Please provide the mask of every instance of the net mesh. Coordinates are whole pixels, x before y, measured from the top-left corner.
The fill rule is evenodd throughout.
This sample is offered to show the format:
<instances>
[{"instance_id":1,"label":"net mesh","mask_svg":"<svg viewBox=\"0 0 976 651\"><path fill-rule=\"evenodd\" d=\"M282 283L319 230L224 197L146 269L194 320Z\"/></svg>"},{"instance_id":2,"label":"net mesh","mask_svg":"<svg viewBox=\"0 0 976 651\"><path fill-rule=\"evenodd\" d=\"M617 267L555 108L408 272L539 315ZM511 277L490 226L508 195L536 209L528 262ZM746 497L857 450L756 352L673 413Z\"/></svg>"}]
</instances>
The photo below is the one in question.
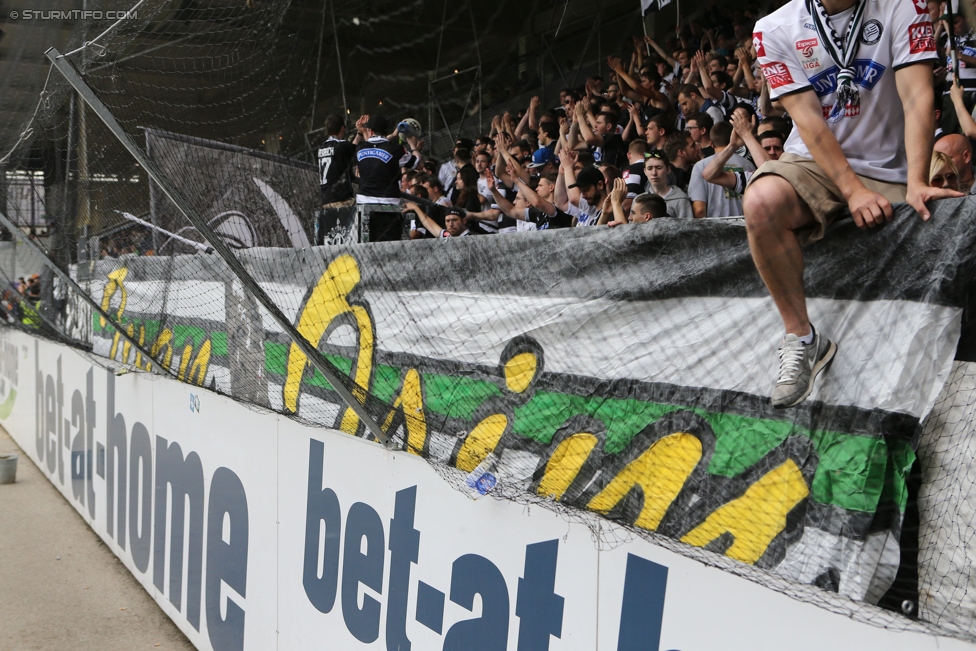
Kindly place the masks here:
<instances>
[{"instance_id":1,"label":"net mesh","mask_svg":"<svg viewBox=\"0 0 976 651\"><path fill-rule=\"evenodd\" d=\"M319 197L314 154L325 115L375 113L423 121L428 154L444 157L459 137L485 133L491 115L521 109L534 94L555 105L557 92L600 70L604 53L641 28L631 3L607 2L598 11L578 3L450 7L436 3L363 3L214 0L180 2L98 2L100 17L44 24L46 45L57 46L150 166L148 171L56 70L15 96L22 121L0 128L4 214L19 231L0 247L1 306L8 324L91 351L94 357L169 375L302 420L368 438L377 427L398 448L423 456L457 489L551 509L588 524L602 547L640 536L796 596L883 626L917 629L914 617L968 638L976 637L969 604L971 503L966 478L974 376L971 362L958 361L925 427L911 417L935 399L945 373L931 371L933 395L894 400L888 409L824 410L830 396L786 419L774 414L751 383L757 369L745 363L728 368L714 345L695 334L703 321L719 332L727 314L723 302L697 304L693 285L674 295L651 295L662 303L652 313L615 281L642 270L626 258L647 242L600 241L584 249L584 232L510 245L502 261L489 243L439 249L429 240L407 255L402 244L312 248ZM663 345L650 354L646 338L602 330L606 323L638 330L649 321ZM911 520L913 445L921 431L918 525ZM245 273L238 273L213 251L200 223L227 245ZM725 267L745 277L753 272L746 247ZM296 336L311 342L323 355L317 367L296 344ZM289 322L285 328L259 302L264 293ZM705 259L681 270L690 279L710 273ZM357 414L332 384L338 381L363 408ZM537 284L512 291L520 269ZM879 611L846 599L885 605L910 617ZM534 17L512 33L511 12ZM520 264L510 275L492 274L493 266ZM739 224L720 234L744 243ZM742 342L744 349L765 349L758 339ZM172 189L198 223L167 195ZM867 507L851 495L873 493ZM707 378L726 378L720 390Z\"/></svg>"}]
</instances>

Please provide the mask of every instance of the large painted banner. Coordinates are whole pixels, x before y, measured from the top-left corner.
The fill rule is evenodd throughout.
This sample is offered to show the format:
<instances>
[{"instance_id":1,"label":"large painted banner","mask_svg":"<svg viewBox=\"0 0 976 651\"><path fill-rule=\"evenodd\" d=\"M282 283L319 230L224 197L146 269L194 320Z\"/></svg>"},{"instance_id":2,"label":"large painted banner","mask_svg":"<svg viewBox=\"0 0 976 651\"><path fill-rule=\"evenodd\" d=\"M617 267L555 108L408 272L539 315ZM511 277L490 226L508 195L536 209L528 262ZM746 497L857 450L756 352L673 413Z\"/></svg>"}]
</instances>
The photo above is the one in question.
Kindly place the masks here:
<instances>
[{"instance_id":1,"label":"large painted banner","mask_svg":"<svg viewBox=\"0 0 976 651\"><path fill-rule=\"evenodd\" d=\"M265 246L307 248L313 240L310 226L313 214L320 205L317 170L314 165L264 152L204 139L152 129L145 129L146 152L159 169L228 245L234 248ZM202 238L175 206L155 185L150 182L150 218L154 224L181 237L200 242ZM157 234L155 247L158 254L170 255L193 250L175 238Z\"/></svg>"},{"instance_id":2,"label":"large painted banner","mask_svg":"<svg viewBox=\"0 0 976 651\"><path fill-rule=\"evenodd\" d=\"M761 571L724 559L720 570L673 551L683 546L658 537L656 544L630 535L629 530L591 514L589 523L574 522L548 509L488 497L475 501L447 485L436 469L409 452L391 451L355 436L308 425L188 384L104 365L105 360L18 331L0 330L0 421L34 462L200 650L363 649L469 651L637 651L735 649L816 651L834 647L911 651L962 650L976 647L884 610L773 577L763 578L775 591L755 582Z\"/></svg>"},{"instance_id":3,"label":"large painted banner","mask_svg":"<svg viewBox=\"0 0 976 651\"><path fill-rule=\"evenodd\" d=\"M899 543L915 440L949 373L958 343L976 236L971 199L942 203L928 223L901 207L893 222L876 232L860 232L848 221L806 251L808 297L812 321L840 344L837 359L809 400L793 410L772 410L767 397L775 376L781 323L752 264L743 227L714 221L657 220L644 226L296 250L253 249L239 254L243 264L303 333L358 387L372 414L394 437L399 447L462 474L489 469L499 482L495 490L511 498L539 496L565 514L593 513L807 584L873 604L891 585L900 562ZM78 308L76 322L89 323L95 353L140 366L163 364L184 380L324 426L365 437L363 424L214 256L106 260L76 270L79 279L153 354L155 362L141 358L105 321Z\"/></svg>"}]
</instances>

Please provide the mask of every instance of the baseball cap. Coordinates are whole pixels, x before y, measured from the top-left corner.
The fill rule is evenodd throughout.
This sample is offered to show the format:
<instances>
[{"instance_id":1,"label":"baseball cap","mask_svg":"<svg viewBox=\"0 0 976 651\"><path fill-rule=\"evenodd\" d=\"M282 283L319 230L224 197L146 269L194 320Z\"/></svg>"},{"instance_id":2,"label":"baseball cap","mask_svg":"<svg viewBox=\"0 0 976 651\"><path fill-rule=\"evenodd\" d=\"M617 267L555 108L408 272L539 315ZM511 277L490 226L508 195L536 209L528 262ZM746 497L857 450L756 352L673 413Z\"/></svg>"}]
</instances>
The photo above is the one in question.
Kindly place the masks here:
<instances>
[{"instance_id":1,"label":"baseball cap","mask_svg":"<svg viewBox=\"0 0 976 651\"><path fill-rule=\"evenodd\" d=\"M584 168L576 175L576 183L567 186L570 188L578 188L594 186L600 182L605 182L605 178L602 172L594 166L589 166Z\"/></svg>"},{"instance_id":2,"label":"baseball cap","mask_svg":"<svg viewBox=\"0 0 976 651\"><path fill-rule=\"evenodd\" d=\"M554 155L551 149L544 147L537 150L532 156L532 162L527 165L528 168L539 168L551 162L558 162L558 159Z\"/></svg>"},{"instance_id":3,"label":"baseball cap","mask_svg":"<svg viewBox=\"0 0 976 651\"><path fill-rule=\"evenodd\" d=\"M389 133L389 124L386 118L381 115L374 115L368 120L366 126L371 130L381 135L385 135Z\"/></svg>"}]
</instances>

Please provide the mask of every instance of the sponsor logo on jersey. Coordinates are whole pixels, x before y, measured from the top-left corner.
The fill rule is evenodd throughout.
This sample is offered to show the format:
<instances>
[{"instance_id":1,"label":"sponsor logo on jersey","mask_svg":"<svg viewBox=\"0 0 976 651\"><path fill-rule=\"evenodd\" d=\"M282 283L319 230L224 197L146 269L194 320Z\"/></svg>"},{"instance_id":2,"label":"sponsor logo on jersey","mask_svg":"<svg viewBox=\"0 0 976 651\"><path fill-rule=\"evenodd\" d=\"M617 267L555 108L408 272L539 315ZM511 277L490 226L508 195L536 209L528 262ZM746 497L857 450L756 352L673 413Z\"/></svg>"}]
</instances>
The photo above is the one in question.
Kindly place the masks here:
<instances>
[{"instance_id":1,"label":"sponsor logo on jersey","mask_svg":"<svg viewBox=\"0 0 976 651\"><path fill-rule=\"evenodd\" d=\"M912 3L918 15L922 15L928 13L927 0L912 0Z\"/></svg>"},{"instance_id":2,"label":"sponsor logo on jersey","mask_svg":"<svg viewBox=\"0 0 976 651\"><path fill-rule=\"evenodd\" d=\"M766 56L765 50L763 45L762 36L762 32L755 32L753 35L753 44L757 54L757 56L761 57Z\"/></svg>"},{"instance_id":3,"label":"sponsor logo on jersey","mask_svg":"<svg viewBox=\"0 0 976 651\"><path fill-rule=\"evenodd\" d=\"M367 158L373 158L382 160L384 163L388 163L392 158L392 154L382 149L376 148L365 148L357 151L357 160L362 161Z\"/></svg>"},{"instance_id":4,"label":"sponsor logo on jersey","mask_svg":"<svg viewBox=\"0 0 976 651\"><path fill-rule=\"evenodd\" d=\"M779 62L770 62L772 63L762 65L763 70L766 78L772 88L776 88L785 85L795 83L788 68L785 63Z\"/></svg>"},{"instance_id":5,"label":"sponsor logo on jersey","mask_svg":"<svg viewBox=\"0 0 976 651\"><path fill-rule=\"evenodd\" d=\"M908 30L910 50L910 54L918 54L924 52L935 52L936 48L932 24L929 22L910 25Z\"/></svg>"},{"instance_id":6,"label":"sponsor logo on jersey","mask_svg":"<svg viewBox=\"0 0 976 651\"><path fill-rule=\"evenodd\" d=\"M816 31L816 27L814 24L810 23L804 23L804 28Z\"/></svg>"},{"instance_id":7,"label":"sponsor logo on jersey","mask_svg":"<svg viewBox=\"0 0 976 651\"><path fill-rule=\"evenodd\" d=\"M854 83L867 90L872 90L881 78L887 67L868 59L858 59L854 61L855 73ZM837 75L839 70L836 65L831 67L811 77L810 81L817 95L821 97L834 93L837 87Z\"/></svg>"},{"instance_id":8,"label":"sponsor logo on jersey","mask_svg":"<svg viewBox=\"0 0 976 651\"><path fill-rule=\"evenodd\" d=\"M879 41L883 33L883 27L879 21L875 19L873 19L866 22L862 29L860 40L862 44L869 45L873 45Z\"/></svg>"},{"instance_id":9,"label":"sponsor logo on jersey","mask_svg":"<svg viewBox=\"0 0 976 651\"><path fill-rule=\"evenodd\" d=\"M817 38L812 38L799 41L795 43L796 50L800 52L804 58L809 59L813 56L814 49L818 44Z\"/></svg>"}]
</instances>

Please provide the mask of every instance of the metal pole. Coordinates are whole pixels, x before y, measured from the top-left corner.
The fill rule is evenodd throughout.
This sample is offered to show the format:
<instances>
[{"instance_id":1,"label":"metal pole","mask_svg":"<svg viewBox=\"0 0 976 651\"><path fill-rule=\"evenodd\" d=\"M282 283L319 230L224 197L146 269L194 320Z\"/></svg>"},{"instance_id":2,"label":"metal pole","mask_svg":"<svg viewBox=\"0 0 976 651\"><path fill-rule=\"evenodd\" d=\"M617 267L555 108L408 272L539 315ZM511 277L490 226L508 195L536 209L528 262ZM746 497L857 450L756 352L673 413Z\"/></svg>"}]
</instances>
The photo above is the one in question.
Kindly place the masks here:
<instances>
[{"instance_id":1,"label":"metal pole","mask_svg":"<svg viewBox=\"0 0 976 651\"><path fill-rule=\"evenodd\" d=\"M365 409L363 405L340 380L341 372L327 360L321 352L299 333L268 295L250 276L239 260L235 257L226 244L200 216L191 208L188 202L163 176L132 140L108 109L80 77L71 64L54 47L46 51L46 56L119 141L142 166L159 187L210 244L241 282L303 353L311 364L320 372L378 440L387 445L391 440ZM362 390L365 396L365 387L356 387Z\"/></svg>"},{"instance_id":2,"label":"metal pole","mask_svg":"<svg viewBox=\"0 0 976 651\"><path fill-rule=\"evenodd\" d=\"M321 61L326 20L325 3L328 0L324 0L322 18L320 25L320 29L318 49L316 65L315 80L313 93L313 97L309 127L309 131L314 130L315 126L314 120L318 94L320 72L321 68ZM345 121L345 114L342 119Z\"/></svg>"},{"instance_id":3,"label":"metal pole","mask_svg":"<svg viewBox=\"0 0 976 651\"><path fill-rule=\"evenodd\" d=\"M341 54L336 26L334 8L334 1L330 6L334 38L336 46L337 65L339 74L341 92L343 104L343 108L347 116L349 110L347 104L346 93L342 68L341 58Z\"/></svg>"}]
</instances>

